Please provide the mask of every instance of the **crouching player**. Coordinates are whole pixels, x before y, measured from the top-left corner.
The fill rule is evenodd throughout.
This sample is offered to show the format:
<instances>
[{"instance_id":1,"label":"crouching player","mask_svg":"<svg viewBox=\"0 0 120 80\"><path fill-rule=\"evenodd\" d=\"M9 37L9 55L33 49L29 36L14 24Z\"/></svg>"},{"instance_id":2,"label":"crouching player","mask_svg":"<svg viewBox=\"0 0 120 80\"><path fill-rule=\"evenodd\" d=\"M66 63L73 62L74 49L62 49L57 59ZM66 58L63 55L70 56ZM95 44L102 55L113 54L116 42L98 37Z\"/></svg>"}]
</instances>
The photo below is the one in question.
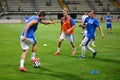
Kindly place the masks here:
<instances>
[{"instance_id":1,"label":"crouching player","mask_svg":"<svg viewBox=\"0 0 120 80\"><path fill-rule=\"evenodd\" d=\"M32 51L31 58L31 62L35 62L35 61L40 59L38 58L36 58L35 55L36 55L37 41L34 35L34 33L37 29L38 25L38 22L40 22L44 24L49 24L54 22L52 22L44 21L43 19L46 14L45 11L40 11L37 16L32 16L31 19L30 17L26 23L24 30L23 30L21 35L20 38L20 42L23 52L21 56L20 62L20 66L19 70L22 71L27 72L28 70L24 67L24 63L26 56L28 52L29 46L32 45Z\"/></svg>"}]
</instances>

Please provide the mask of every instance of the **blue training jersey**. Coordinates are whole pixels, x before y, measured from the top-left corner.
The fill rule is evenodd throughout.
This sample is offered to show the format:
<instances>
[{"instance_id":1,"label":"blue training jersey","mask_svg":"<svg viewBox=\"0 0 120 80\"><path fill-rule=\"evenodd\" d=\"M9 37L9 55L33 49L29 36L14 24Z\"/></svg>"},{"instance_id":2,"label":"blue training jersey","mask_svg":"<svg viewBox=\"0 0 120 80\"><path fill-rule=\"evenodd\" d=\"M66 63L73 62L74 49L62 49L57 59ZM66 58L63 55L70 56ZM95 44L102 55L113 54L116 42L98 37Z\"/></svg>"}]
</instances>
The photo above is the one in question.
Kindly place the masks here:
<instances>
[{"instance_id":1,"label":"blue training jersey","mask_svg":"<svg viewBox=\"0 0 120 80\"><path fill-rule=\"evenodd\" d=\"M86 28L87 32L87 36L90 40L91 39L95 37L94 32L95 34L96 27L99 27L100 25L99 20L98 22L97 18L93 18L87 17L84 22L85 23L87 27Z\"/></svg>"},{"instance_id":2,"label":"blue training jersey","mask_svg":"<svg viewBox=\"0 0 120 80\"><path fill-rule=\"evenodd\" d=\"M27 33L26 36L28 38L34 38L34 33L37 29L38 24L39 20L40 19L36 16L32 16L31 19L30 17L26 23L26 25L33 20L36 20L37 22L37 23L33 25L29 28ZM24 29L22 32L22 36L24 36ZM26 27L26 26L25 25L25 27Z\"/></svg>"},{"instance_id":3,"label":"blue training jersey","mask_svg":"<svg viewBox=\"0 0 120 80\"><path fill-rule=\"evenodd\" d=\"M109 24L111 23L112 16L108 15L104 18L106 19L106 23Z\"/></svg>"}]
</instances>

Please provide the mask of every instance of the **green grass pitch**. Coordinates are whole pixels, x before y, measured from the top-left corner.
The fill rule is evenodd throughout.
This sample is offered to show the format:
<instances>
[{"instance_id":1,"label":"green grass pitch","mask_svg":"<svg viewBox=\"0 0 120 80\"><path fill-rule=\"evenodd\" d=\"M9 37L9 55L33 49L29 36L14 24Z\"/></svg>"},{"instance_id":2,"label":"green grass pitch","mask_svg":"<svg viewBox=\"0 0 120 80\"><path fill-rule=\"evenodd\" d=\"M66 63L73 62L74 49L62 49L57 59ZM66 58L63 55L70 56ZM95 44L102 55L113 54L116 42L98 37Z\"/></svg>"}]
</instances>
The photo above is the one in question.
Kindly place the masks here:
<instances>
[{"instance_id":1,"label":"green grass pitch","mask_svg":"<svg viewBox=\"0 0 120 80\"><path fill-rule=\"evenodd\" d=\"M95 59L92 59L92 53L87 50L85 59L79 59L78 57L81 53L81 47L79 47L80 42L82 37L81 30L82 29L77 26L76 25L74 36L75 34L75 42L77 49L77 54L76 56L72 56L72 48L68 41L66 39L63 43L61 47L61 54L57 56L54 56L54 52L55 52L57 48L57 44L60 33L60 24L52 25L54 24L48 25L48 28L39 24L39 27L35 34L38 42L37 48L37 52L36 56L40 58L41 66L39 69L33 68L31 61L30 63L31 52L31 48L30 47L29 52L25 61L25 67L30 71L26 73L25 73L18 70L19 66L19 62L22 51L20 46L19 39L21 32L24 28L24 24L0 24L0 80L120 80L120 42L119 44L120 38L120 22L113 22L113 34L108 34L106 30L105 23L101 23L105 36L104 40L101 38L100 33L98 30L96 33L96 43L95 41L96 47L93 49L97 50L98 53ZM96 74L91 74L92 69L93 70L96 70L100 73ZM43 46L43 44L47 44L47 47Z\"/></svg>"}]
</instances>

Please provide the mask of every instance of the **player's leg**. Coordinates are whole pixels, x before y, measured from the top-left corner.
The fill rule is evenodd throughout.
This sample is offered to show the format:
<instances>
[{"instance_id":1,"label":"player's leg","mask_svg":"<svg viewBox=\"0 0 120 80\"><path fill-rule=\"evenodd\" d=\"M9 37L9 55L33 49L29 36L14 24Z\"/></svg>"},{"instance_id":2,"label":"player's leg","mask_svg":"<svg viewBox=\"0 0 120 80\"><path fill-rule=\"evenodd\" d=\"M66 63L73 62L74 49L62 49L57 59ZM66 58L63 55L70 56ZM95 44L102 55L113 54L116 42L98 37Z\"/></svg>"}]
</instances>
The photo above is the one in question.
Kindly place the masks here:
<instances>
[{"instance_id":1,"label":"player's leg","mask_svg":"<svg viewBox=\"0 0 120 80\"><path fill-rule=\"evenodd\" d=\"M64 40L66 36L65 33L61 32L63 33L61 34L59 40L58 39L58 44L57 51L53 54L57 55L61 53L60 52L61 45Z\"/></svg>"},{"instance_id":2,"label":"player's leg","mask_svg":"<svg viewBox=\"0 0 120 80\"><path fill-rule=\"evenodd\" d=\"M113 31L112 33L112 28L110 28L110 32L112 35Z\"/></svg>"},{"instance_id":3,"label":"player's leg","mask_svg":"<svg viewBox=\"0 0 120 80\"><path fill-rule=\"evenodd\" d=\"M110 24L110 32L112 35L112 24Z\"/></svg>"},{"instance_id":4,"label":"player's leg","mask_svg":"<svg viewBox=\"0 0 120 80\"><path fill-rule=\"evenodd\" d=\"M87 30L86 29L83 33L82 41L84 39L87 34ZM81 42L82 43L78 46L82 46L83 43Z\"/></svg>"},{"instance_id":5,"label":"player's leg","mask_svg":"<svg viewBox=\"0 0 120 80\"><path fill-rule=\"evenodd\" d=\"M81 45L82 51L81 49L81 54L80 58L84 58L85 57L86 45L89 40L86 36L82 41L82 47Z\"/></svg>"},{"instance_id":6,"label":"player's leg","mask_svg":"<svg viewBox=\"0 0 120 80\"><path fill-rule=\"evenodd\" d=\"M81 42L79 46L82 46L83 42ZM82 38L82 41L85 37L84 35Z\"/></svg>"},{"instance_id":7,"label":"player's leg","mask_svg":"<svg viewBox=\"0 0 120 80\"><path fill-rule=\"evenodd\" d=\"M72 54L72 55L76 55L76 47L74 43L72 42L70 42L72 46L73 49Z\"/></svg>"},{"instance_id":8,"label":"player's leg","mask_svg":"<svg viewBox=\"0 0 120 80\"><path fill-rule=\"evenodd\" d=\"M29 40L28 44L31 45L32 45L32 49L31 58L31 62L34 62L40 59L35 57L36 53L37 45L37 41L35 37L35 36L32 38L27 38L28 42Z\"/></svg>"},{"instance_id":9,"label":"player's leg","mask_svg":"<svg viewBox=\"0 0 120 80\"><path fill-rule=\"evenodd\" d=\"M69 41L73 49L72 54L72 55L76 55L76 47L74 43L74 34L69 34L71 35L67 35Z\"/></svg>"},{"instance_id":10,"label":"player's leg","mask_svg":"<svg viewBox=\"0 0 120 80\"><path fill-rule=\"evenodd\" d=\"M71 34L71 38L70 36L72 42L74 42L74 34Z\"/></svg>"},{"instance_id":11,"label":"player's leg","mask_svg":"<svg viewBox=\"0 0 120 80\"><path fill-rule=\"evenodd\" d=\"M35 59L36 52L37 46L36 44L33 44L32 49L31 59Z\"/></svg>"},{"instance_id":12,"label":"player's leg","mask_svg":"<svg viewBox=\"0 0 120 80\"><path fill-rule=\"evenodd\" d=\"M92 46L95 47L96 47L95 44L95 36L92 40Z\"/></svg>"},{"instance_id":13,"label":"player's leg","mask_svg":"<svg viewBox=\"0 0 120 80\"><path fill-rule=\"evenodd\" d=\"M53 54L57 55L61 53L60 52L61 45L63 41L63 39L59 39L58 44L57 51Z\"/></svg>"},{"instance_id":14,"label":"player's leg","mask_svg":"<svg viewBox=\"0 0 120 80\"><path fill-rule=\"evenodd\" d=\"M21 56L20 62L20 66L19 70L22 71L27 72L28 71L24 66L25 59L28 52L28 50L23 50L23 52Z\"/></svg>"},{"instance_id":15,"label":"player's leg","mask_svg":"<svg viewBox=\"0 0 120 80\"><path fill-rule=\"evenodd\" d=\"M35 57L36 54L37 44L33 44L32 49L31 58L31 62L35 62L36 61L40 59Z\"/></svg>"},{"instance_id":16,"label":"player's leg","mask_svg":"<svg viewBox=\"0 0 120 80\"><path fill-rule=\"evenodd\" d=\"M20 66L19 70L26 72L29 71L24 67L24 63L28 52L29 47L30 46L25 43L27 43L26 39L25 41L22 41L22 37L23 38L21 35L20 39L20 43L23 50L23 52L21 56L20 62Z\"/></svg>"},{"instance_id":17,"label":"player's leg","mask_svg":"<svg viewBox=\"0 0 120 80\"><path fill-rule=\"evenodd\" d=\"M86 47L86 48L92 52L93 54L93 58L95 58L97 52L92 48L90 46L91 41L92 43L92 39L91 39L87 42Z\"/></svg>"},{"instance_id":18,"label":"player's leg","mask_svg":"<svg viewBox=\"0 0 120 80\"><path fill-rule=\"evenodd\" d=\"M109 30L109 24L106 23L106 26L108 34L110 33Z\"/></svg>"},{"instance_id":19,"label":"player's leg","mask_svg":"<svg viewBox=\"0 0 120 80\"><path fill-rule=\"evenodd\" d=\"M28 70L24 68L24 64L26 56L28 52L28 50L23 50L23 52L21 56L20 63L20 68L19 69L23 71L27 71Z\"/></svg>"}]
</instances>

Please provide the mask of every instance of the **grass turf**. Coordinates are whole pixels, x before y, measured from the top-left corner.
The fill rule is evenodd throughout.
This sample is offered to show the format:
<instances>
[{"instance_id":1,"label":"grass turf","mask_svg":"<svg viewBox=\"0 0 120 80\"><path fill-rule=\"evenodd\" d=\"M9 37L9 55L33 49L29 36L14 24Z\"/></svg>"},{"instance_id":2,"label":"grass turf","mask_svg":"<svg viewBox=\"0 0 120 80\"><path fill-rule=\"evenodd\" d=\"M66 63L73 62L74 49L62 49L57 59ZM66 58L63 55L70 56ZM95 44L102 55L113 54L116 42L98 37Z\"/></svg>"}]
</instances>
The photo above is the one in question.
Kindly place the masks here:
<instances>
[{"instance_id":1,"label":"grass turf","mask_svg":"<svg viewBox=\"0 0 120 80\"><path fill-rule=\"evenodd\" d=\"M0 24L0 80L119 80L120 78L119 76L120 72L120 43L119 45L120 37L120 26L119 28L120 22L113 22L113 34L108 34L105 27L105 23L100 23L103 28L105 35L105 39L101 39L99 32L98 30L96 33L96 43L95 41L96 47L93 49L97 50L98 53L95 59L92 59L92 54L87 49L86 54L86 58L84 59L79 59L78 56L80 55L81 51L81 47L79 47L81 40L82 35L81 34L81 28L77 27L76 26L75 33L75 42L77 49L77 54L76 56L72 56L72 50L71 46L67 40L66 40L62 43L61 50L61 54L57 56L54 56L54 52L56 51L57 45L58 40L60 32L60 25L58 24L55 25L51 24L47 29L46 26L39 24L39 28L35 34L38 42L37 48L37 52L36 57L40 57L41 67L37 69L33 67L31 62L30 61L31 51L31 47L25 61L25 67L30 71L26 73L18 71L19 66L19 62L21 54L22 53L19 41L19 37L23 28L24 28L24 24ZM93 70L97 70L99 73L95 75L96 74L91 74L92 69ZM43 46L43 44L47 44L47 47Z\"/></svg>"}]
</instances>

